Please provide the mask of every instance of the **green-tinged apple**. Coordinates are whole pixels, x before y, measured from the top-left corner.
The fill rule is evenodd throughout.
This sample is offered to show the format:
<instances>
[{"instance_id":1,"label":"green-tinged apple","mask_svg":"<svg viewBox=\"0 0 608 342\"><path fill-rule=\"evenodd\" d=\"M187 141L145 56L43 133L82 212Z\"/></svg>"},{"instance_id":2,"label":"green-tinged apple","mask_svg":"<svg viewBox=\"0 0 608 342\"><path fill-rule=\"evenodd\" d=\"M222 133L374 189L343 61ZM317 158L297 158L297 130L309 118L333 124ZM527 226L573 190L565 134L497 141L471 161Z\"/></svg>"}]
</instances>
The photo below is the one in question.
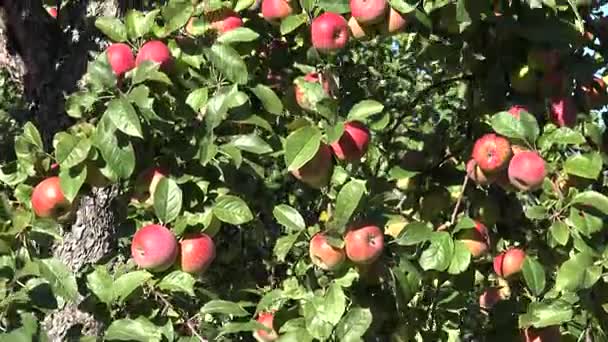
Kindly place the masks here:
<instances>
[{"instance_id":1,"label":"green-tinged apple","mask_svg":"<svg viewBox=\"0 0 608 342\"><path fill-rule=\"evenodd\" d=\"M409 20L406 15L399 12L392 7L388 12L384 21L378 24L380 33L384 35L391 35L400 32L404 31L407 26L408 26Z\"/></svg>"},{"instance_id":2,"label":"green-tinged apple","mask_svg":"<svg viewBox=\"0 0 608 342\"><path fill-rule=\"evenodd\" d=\"M530 327L522 331L522 336L523 342L559 342L562 340L559 326L550 326L543 328L536 328Z\"/></svg>"},{"instance_id":3,"label":"green-tinged apple","mask_svg":"<svg viewBox=\"0 0 608 342\"><path fill-rule=\"evenodd\" d=\"M297 8L293 8L297 5L297 1L293 0L262 0L261 7L261 11L263 18L267 21L272 23L276 23L294 13Z\"/></svg>"},{"instance_id":4,"label":"green-tinged apple","mask_svg":"<svg viewBox=\"0 0 608 342\"><path fill-rule=\"evenodd\" d=\"M167 45L161 41L157 40L147 41L139 50L135 62L136 66L138 66L145 61L149 61L160 64L161 68L165 70L171 66L173 62L173 58Z\"/></svg>"},{"instance_id":5,"label":"green-tinged apple","mask_svg":"<svg viewBox=\"0 0 608 342\"><path fill-rule=\"evenodd\" d=\"M32 209L37 216L43 218L55 218L62 217L71 210L71 203L66 198L61 188L59 177L54 176L45 179L36 185L33 190L31 200Z\"/></svg>"},{"instance_id":6,"label":"green-tinged apple","mask_svg":"<svg viewBox=\"0 0 608 342\"><path fill-rule=\"evenodd\" d=\"M328 78L317 72L310 72L302 78L298 80L294 81L294 87L295 97L296 101L301 108L307 110L313 110L315 99L310 98L310 96L300 87L299 82L320 83L325 94L325 95L330 96L330 84Z\"/></svg>"},{"instance_id":7,"label":"green-tinged apple","mask_svg":"<svg viewBox=\"0 0 608 342\"><path fill-rule=\"evenodd\" d=\"M130 46L126 44L122 43L114 43L107 48L106 53L108 61L112 69L116 76L120 77L135 67L135 58L132 51Z\"/></svg>"},{"instance_id":8,"label":"green-tinged apple","mask_svg":"<svg viewBox=\"0 0 608 342\"><path fill-rule=\"evenodd\" d=\"M492 133L488 133L476 140L476 141L473 147L472 156L475 161L484 173L489 174L496 173L506 168L512 155L510 142L504 137Z\"/></svg>"},{"instance_id":9,"label":"green-tinged apple","mask_svg":"<svg viewBox=\"0 0 608 342\"><path fill-rule=\"evenodd\" d=\"M321 233L316 233L310 241L309 248L309 255L313 263L320 268L324 270L334 270L341 266L345 259L345 253L343 249L335 247L329 244L325 235Z\"/></svg>"},{"instance_id":10,"label":"green-tinged apple","mask_svg":"<svg viewBox=\"0 0 608 342\"><path fill-rule=\"evenodd\" d=\"M515 155L510 161L508 169L508 176L511 184L521 191L533 191L540 188L547 174L546 164L543 158L536 151L524 151Z\"/></svg>"},{"instance_id":11,"label":"green-tinged apple","mask_svg":"<svg viewBox=\"0 0 608 342\"><path fill-rule=\"evenodd\" d=\"M376 35L377 35L377 31L376 26L372 25L373 26L365 26L358 22L354 17L349 17L348 24L352 37L359 40L366 40L370 39Z\"/></svg>"},{"instance_id":12,"label":"green-tinged apple","mask_svg":"<svg viewBox=\"0 0 608 342\"><path fill-rule=\"evenodd\" d=\"M466 169L469 179L473 180L476 184L481 185L486 185L491 184L494 180L494 175L490 174L486 174L477 164L477 162L473 159L471 159L467 162Z\"/></svg>"},{"instance_id":13,"label":"green-tinged apple","mask_svg":"<svg viewBox=\"0 0 608 342\"><path fill-rule=\"evenodd\" d=\"M299 169L292 171L292 176L313 188L319 189L327 185L333 172L333 160L329 146L322 142L316 155L312 159Z\"/></svg>"},{"instance_id":14,"label":"green-tinged apple","mask_svg":"<svg viewBox=\"0 0 608 342\"><path fill-rule=\"evenodd\" d=\"M383 20L389 8L389 3L385 0L350 0L350 5L351 15L360 23L364 25L370 25L378 23Z\"/></svg>"},{"instance_id":15,"label":"green-tinged apple","mask_svg":"<svg viewBox=\"0 0 608 342\"><path fill-rule=\"evenodd\" d=\"M490 243L489 232L486 226L482 223L478 221L475 221L475 227L470 229L466 229L458 233L457 239L463 242L474 258L477 258L485 254L489 251Z\"/></svg>"},{"instance_id":16,"label":"green-tinged apple","mask_svg":"<svg viewBox=\"0 0 608 342\"><path fill-rule=\"evenodd\" d=\"M382 230L378 227L374 225L365 225L360 227L351 229L348 231L345 237L345 248L347 257L353 262L357 264L370 264L377 260L383 252L384 244L384 238Z\"/></svg>"},{"instance_id":17,"label":"green-tinged apple","mask_svg":"<svg viewBox=\"0 0 608 342\"><path fill-rule=\"evenodd\" d=\"M215 245L211 237L205 234L200 233L198 234L187 235L179 242L180 246L180 254L181 270L193 274L201 274L206 271L215 258L216 254Z\"/></svg>"},{"instance_id":18,"label":"green-tinged apple","mask_svg":"<svg viewBox=\"0 0 608 342\"><path fill-rule=\"evenodd\" d=\"M530 67L525 65L513 71L512 71L510 76L511 84L512 89L519 93L524 94L534 94L537 88L538 77Z\"/></svg>"},{"instance_id":19,"label":"green-tinged apple","mask_svg":"<svg viewBox=\"0 0 608 342\"><path fill-rule=\"evenodd\" d=\"M522 270L523 265L526 255L522 249L518 248L511 248L494 257L493 266L495 273L499 276L503 278L508 278L518 273Z\"/></svg>"},{"instance_id":20,"label":"green-tinged apple","mask_svg":"<svg viewBox=\"0 0 608 342\"><path fill-rule=\"evenodd\" d=\"M370 137L370 131L363 123L356 121L346 122L344 126L344 131L339 140L331 144L331 147L335 156L340 160L351 162L360 160L366 153L369 145Z\"/></svg>"},{"instance_id":21,"label":"green-tinged apple","mask_svg":"<svg viewBox=\"0 0 608 342\"><path fill-rule=\"evenodd\" d=\"M163 167L158 167L154 166L156 167L151 167L143 171L137 178L135 184L135 192L134 197L141 202L145 202L147 204L152 204L154 201L154 195L157 186L159 182L162 178L167 176L169 173L167 169Z\"/></svg>"},{"instance_id":22,"label":"green-tinged apple","mask_svg":"<svg viewBox=\"0 0 608 342\"><path fill-rule=\"evenodd\" d=\"M331 12L326 12L313 19L311 26L311 40L314 48L321 53L330 54L344 48L348 42L349 38L349 30L347 22L341 15Z\"/></svg>"},{"instance_id":23,"label":"green-tinged apple","mask_svg":"<svg viewBox=\"0 0 608 342\"><path fill-rule=\"evenodd\" d=\"M132 240L131 251L132 256L136 264L141 268L155 272L161 272L166 270L174 264L178 254L178 244L175 235L167 228L161 225L151 224L140 228L134 235Z\"/></svg>"},{"instance_id":24,"label":"green-tinged apple","mask_svg":"<svg viewBox=\"0 0 608 342\"><path fill-rule=\"evenodd\" d=\"M512 144L511 147L512 155L514 156L520 153L525 151L529 151L530 150L526 147L518 144Z\"/></svg>"},{"instance_id":25,"label":"green-tinged apple","mask_svg":"<svg viewBox=\"0 0 608 342\"><path fill-rule=\"evenodd\" d=\"M259 314L257 321L271 330L270 332L262 329L255 331L253 335L255 339L259 342L272 342L278 340L279 336L273 326L274 313L270 312L264 312Z\"/></svg>"}]
</instances>

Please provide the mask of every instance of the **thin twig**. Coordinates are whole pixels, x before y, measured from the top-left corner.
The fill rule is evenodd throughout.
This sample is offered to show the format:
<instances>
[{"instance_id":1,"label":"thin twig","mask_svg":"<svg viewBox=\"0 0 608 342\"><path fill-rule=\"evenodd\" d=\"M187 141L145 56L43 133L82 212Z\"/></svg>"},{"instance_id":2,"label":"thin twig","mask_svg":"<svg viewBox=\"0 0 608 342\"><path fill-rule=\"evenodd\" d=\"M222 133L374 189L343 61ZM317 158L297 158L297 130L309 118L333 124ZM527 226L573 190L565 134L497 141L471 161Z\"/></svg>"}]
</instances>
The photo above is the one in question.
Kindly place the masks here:
<instances>
[{"instance_id":1,"label":"thin twig","mask_svg":"<svg viewBox=\"0 0 608 342\"><path fill-rule=\"evenodd\" d=\"M188 327L192 334L193 334L198 338L200 342L209 342L204 338L196 331L195 327L191 324L189 319L184 319L186 326ZM156 296L161 300L166 307L171 308L173 309L173 305L165 298L159 293L155 291Z\"/></svg>"},{"instance_id":2,"label":"thin twig","mask_svg":"<svg viewBox=\"0 0 608 342\"><path fill-rule=\"evenodd\" d=\"M456 219L457 214L462 201L463 196L464 198L464 193L466 189L469 179L468 173L465 173L464 180L462 186L462 188L453 211L452 214L450 221L450 226L453 225Z\"/></svg>"}]
</instances>

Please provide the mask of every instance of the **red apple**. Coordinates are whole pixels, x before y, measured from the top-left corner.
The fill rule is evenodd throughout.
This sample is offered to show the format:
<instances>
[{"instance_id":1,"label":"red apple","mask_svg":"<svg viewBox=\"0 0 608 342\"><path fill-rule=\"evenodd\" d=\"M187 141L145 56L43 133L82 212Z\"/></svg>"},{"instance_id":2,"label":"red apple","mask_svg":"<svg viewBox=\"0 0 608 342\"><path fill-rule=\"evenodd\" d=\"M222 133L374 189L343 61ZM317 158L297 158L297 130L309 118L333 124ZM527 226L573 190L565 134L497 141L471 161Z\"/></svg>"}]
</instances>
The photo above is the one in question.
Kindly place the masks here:
<instances>
[{"instance_id":1,"label":"red apple","mask_svg":"<svg viewBox=\"0 0 608 342\"><path fill-rule=\"evenodd\" d=\"M317 153L310 161L297 170L291 172L295 178L300 180L304 183L313 188L319 189L327 185L331 177L333 170L333 161L330 148L322 142Z\"/></svg>"},{"instance_id":2,"label":"red apple","mask_svg":"<svg viewBox=\"0 0 608 342\"><path fill-rule=\"evenodd\" d=\"M536 328L530 327L526 329L522 332L524 342L561 342L561 335L560 331L559 326L550 326L543 328L538 329Z\"/></svg>"},{"instance_id":3,"label":"red apple","mask_svg":"<svg viewBox=\"0 0 608 342\"><path fill-rule=\"evenodd\" d=\"M292 5L296 2L291 2L295 0L262 0L261 9L262 15L264 19L270 22L274 22L279 21L291 15L294 11L294 7Z\"/></svg>"},{"instance_id":4,"label":"red apple","mask_svg":"<svg viewBox=\"0 0 608 342\"><path fill-rule=\"evenodd\" d=\"M185 236L180 242L180 251L181 267L182 271L194 274L200 274L204 272L214 260L216 255L215 245L211 237L205 234L201 233L199 234L189 235Z\"/></svg>"},{"instance_id":5,"label":"red apple","mask_svg":"<svg viewBox=\"0 0 608 342\"><path fill-rule=\"evenodd\" d=\"M385 21L379 24L380 28L380 32L385 35L388 35L400 32L404 30L408 24L409 21L405 15L400 13L396 10L394 8L390 8L386 17Z\"/></svg>"},{"instance_id":6,"label":"red apple","mask_svg":"<svg viewBox=\"0 0 608 342\"><path fill-rule=\"evenodd\" d=\"M31 200L32 209L37 216L43 218L56 218L62 216L71 209L71 204L65 197L61 189L59 177L53 176L46 179L37 184L33 190Z\"/></svg>"},{"instance_id":7,"label":"red apple","mask_svg":"<svg viewBox=\"0 0 608 342\"><path fill-rule=\"evenodd\" d=\"M166 177L169 173L167 169L163 167L150 167L142 172L137 178L135 184L135 198L141 201L146 202L150 204L154 202L154 194L157 186L160 180L164 177Z\"/></svg>"},{"instance_id":8,"label":"red apple","mask_svg":"<svg viewBox=\"0 0 608 342\"><path fill-rule=\"evenodd\" d=\"M559 66L560 62L560 51L555 49L546 49L534 48L529 50L527 58L528 64L532 69L537 70L541 72L548 72L554 70Z\"/></svg>"},{"instance_id":9,"label":"red apple","mask_svg":"<svg viewBox=\"0 0 608 342\"><path fill-rule=\"evenodd\" d=\"M121 43L114 43L107 48L106 53L109 63L114 73L119 77L121 76L135 67L135 58L131 49L127 44Z\"/></svg>"},{"instance_id":10,"label":"red apple","mask_svg":"<svg viewBox=\"0 0 608 342\"><path fill-rule=\"evenodd\" d=\"M309 254L313 263L320 268L326 270L333 270L339 267L345 259L345 253L343 249L334 247L328 243L326 236L321 233L316 233L310 241L309 248Z\"/></svg>"},{"instance_id":11,"label":"red apple","mask_svg":"<svg viewBox=\"0 0 608 342\"><path fill-rule=\"evenodd\" d=\"M139 267L156 272L160 272L169 268L176 260L178 253L178 246L177 241L173 233L167 228L160 225L152 224L143 227L135 233L132 240L131 251L132 256L135 262Z\"/></svg>"},{"instance_id":12,"label":"red apple","mask_svg":"<svg viewBox=\"0 0 608 342\"><path fill-rule=\"evenodd\" d=\"M374 26L362 26L354 17L350 17L348 21L348 25L350 30L350 32L353 38L361 40L366 40L372 38L376 34Z\"/></svg>"},{"instance_id":13,"label":"red apple","mask_svg":"<svg viewBox=\"0 0 608 342\"><path fill-rule=\"evenodd\" d=\"M295 97L296 101L300 107L306 110L313 110L313 104L311 100L306 95L306 94L302 88L298 86L298 82L294 82L295 84ZM319 73L315 72L311 72L304 76L303 81L313 83L321 83L323 89L328 96L330 95L330 85L328 79L324 77Z\"/></svg>"},{"instance_id":14,"label":"red apple","mask_svg":"<svg viewBox=\"0 0 608 342\"><path fill-rule=\"evenodd\" d=\"M477 258L488 252L489 248L489 233L487 227L479 221L475 221L475 227L471 229L467 229L462 231L458 233L457 239L463 242L474 258Z\"/></svg>"},{"instance_id":15,"label":"red apple","mask_svg":"<svg viewBox=\"0 0 608 342\"><path fill-rule=\"evenodd\" d=\"M366 25L376 24L377 23L384 19L385 14L387 13L389 6L387 0L350 0L350 5L351 15L360 23Z\"/></svg>"},{"instance_id":16,"label":"red apple","mask_svg":"<svg viewBox=\"0 0 608 342\"><path fill-rule=\"evenodd\" d=\"M551 119L554 123L560 127L573 127L576 125L577 115L577 109L572 97L568 96L563 97L555 97L551 99L550 108L550 115Z\"/></svg>"},{"instance_id":17,"label":"red apple","mask_svg":"<svg viewBox=\"0 0 608 342\"><path fill-rule=\"evenodd\" d=\"M524 111L528 113L531 113L531 111L528 106L522 105L513 105L508 109L508 113L518 119L520 118L520 114L523 110Z\"/></svg>"},{"instance_id":18,"label":"red apple","mask_svg":"<svg viewBox=\"0 0 608 342\"><path fill-rule=\"evenodd\" d=\"M211 28L215 30L220 34L224 33L239 27L243 27L243 21L237 13L230 9L226 8L222 8L222 9L205 14L206 21L210 23Z\"/></svg>"},{"instance_id":19,"label":"red apple","mask_svg":"<svg viewBox=\"0 0 608 342\"><path fill-rule=\"evenodd\" d=\"M356 264L370 264L377 260L382 253L384 246L384 238L383 233L380 228L374 225L367 225L361 227L352 229L348 231L345 237L345 248L347 257Z\"/></svg>"},{"instance_id":20,"label":"red apple","mask_svg":"<svg viewBox=\"0 0 608 342\"><path fill-rule=\"evenodd\" d=\"M49 9L48 7L48 12L53 18L57 18L58 12L56 7L50 7Z\"/></svg>"},{"instance_id":21,"label":"red apple","mask_svg":"<svg viewBox=\"0 0 608 342\"><path fill-rule=\"evenodd\" d=\"M311 38L313 47L321 53L332 53L345 47L349 39L349 31L347 21L341 15L331 12L326 12L312 20L311 31Z\"/></svg>"},{"instance_id":22,"label":"red apple","mask_svg":"<svg viewBox=\"0 0 608 342\"><path fill-rule=\"evenodd\" d=\"M486 185L491 184L494 180L494 175L486 175L477 164L474 159L470 159L467 163L466 168L467 173L470 179L476 183L480 185Z\"/></svg>"},{"instance_id":23,"label":"red apple","mask_svg":"<svg viewBox=\"0 0 608 342\"><path fill-rule=\"evenodd\" d=\"M475 142L472 153L472 157L476 161L478 166L487 174L495 173L502 170L507 167L509 161L512 153L509 141L503 137L490 132L481 137Z\"/></svg>"},{"instance_id":24,"label":"red apple","mask_svg":"<svg viewBox=\"0 0 608 342\"><path fill-rule=\"evenodd\" d=\"M137 55L135 63L138 66L145 61L150 61L161 64L161 68L165 69L169 67L172 63L173 59L171 55L170 51L166 44L158 40L154 40L146 43L141 47Z\"/></svg>"},{"instance_id":25,"label":"red apple","mask_svg":"<svg viewBox=\"0 0 608 342\"><path fill-rule=\"evenodd\" d=\"M370 133L365 125L357 121L346 122L344 126L344 131L339 140L331 144L331 147L335 155L339 160L348 161L353 161L360 160L365 154L367 152L370 139Z\"/></svg>"},{"instance_id":26,"label":"red apple","mask_svg":"<svg viewBox=\"0 0 608 342\"><path fill-rule=\"evenodd\" d=\"M536 151L522 151L514 156L509 164L508 171L508 176L511 184L521 191L532 191L538 189L542 184L547 174L545 162L541 156Z\"/></svg>"},{"instance_id":27,"label":"red apple","mask_svg":"<svg viewBox=\"0 0 608 342\"><path fill-rule=\"evenodd\" d=\"M518 190L518 189L513 186L509 179L508 174L508 170L503 170L497 174L494 183L501 187L504 191L509 192L514 192Z\"/></svg>"},{"instance_id":28,"label":"red apple","mask_svg":"<svg viewBox=\"0 0 608 342\"><path fill-rule=\"evenodd\" d=\"M269 342L276 341L279 337L273 326L274 314L275 313L265 312L258 315L257 321L272 330L270 333L262 329L255 331L253 335L255 339L259 342Z\"/></svg>"},{"instance_id":29,"label":"red apple","mask_svg":"<svg viewBox=\"0 0 608 342\"><path fill-rule=\"evenodd\" d=\"M507 278L511 276L520 272L523 266L523 263L526 256L525 252L521 249L517 248L511 248L506 251L498 255L494 258L493 265L494 270L497 275L503 278Z\"/></svg>"},{"instance_id":30,"label":"red apple","mask_svg":"<svg viewBox=\"0 0 608 342\"><path fill-rule=\"evenodd\" d=\"M490 310L500 301L504 299L502 294L498 287L490 287L481 294L479 298L479 307L485 310Z\"/></svg>"},{"instance_id":31,"label":"red apple","mask_svg":"<svg viewBox=\"0 0 608 342\"><path fill-rule=\"evenodd\" d=\"M521 145L516 144L512 144L511 147L512 155L514 156L520 153L525 151L529 151L530 150L526 147Z\"/></svg>"}]
</instances>

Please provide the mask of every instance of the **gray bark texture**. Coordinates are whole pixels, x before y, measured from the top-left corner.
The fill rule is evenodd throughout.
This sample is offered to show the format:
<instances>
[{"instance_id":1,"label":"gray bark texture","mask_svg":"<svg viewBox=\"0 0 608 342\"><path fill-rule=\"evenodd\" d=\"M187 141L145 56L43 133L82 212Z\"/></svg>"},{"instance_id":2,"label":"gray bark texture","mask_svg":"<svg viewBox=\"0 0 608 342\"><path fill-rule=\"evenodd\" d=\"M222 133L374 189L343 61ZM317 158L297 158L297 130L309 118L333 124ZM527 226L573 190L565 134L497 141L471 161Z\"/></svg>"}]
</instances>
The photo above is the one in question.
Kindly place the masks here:
<instances>
[{"instance_id":1,"label":"gray bark texture","mask_svg":"<svg viewBox=\"0 0 608 342\"><path fill-rule=\"evenodd\" d=\"M112 0L97 1L79 0L70 1L68 6L60 9L58 19L51 18L43 7L41 0L0 0L2 15L2 24L0 28L0 67L8 70L13 78L20 81L28 107L26 113L21 114L20 121L34 121L41 133L46 149L50 151L54 134L68 127L72 123L64 108L65 95L77 89L78 82L85 72L91 51L101 51L106 43L94 26L95 17L104 15L115 16L122 14L129 7L136 5L133 1L116 2ZM69 227L64 227L63 240L53 247L53 255L66 264L77 276L84 267L105 261L117 252L116 228L121 220L119 189L116 185L105 188L96 188L80 197L74 223ZM102 322L84 309L84 297L74 303L65 305L47 316L42 325L50 341L74 341L82 334L99 338L104 327Z\"/></svg>"}]
</instances>

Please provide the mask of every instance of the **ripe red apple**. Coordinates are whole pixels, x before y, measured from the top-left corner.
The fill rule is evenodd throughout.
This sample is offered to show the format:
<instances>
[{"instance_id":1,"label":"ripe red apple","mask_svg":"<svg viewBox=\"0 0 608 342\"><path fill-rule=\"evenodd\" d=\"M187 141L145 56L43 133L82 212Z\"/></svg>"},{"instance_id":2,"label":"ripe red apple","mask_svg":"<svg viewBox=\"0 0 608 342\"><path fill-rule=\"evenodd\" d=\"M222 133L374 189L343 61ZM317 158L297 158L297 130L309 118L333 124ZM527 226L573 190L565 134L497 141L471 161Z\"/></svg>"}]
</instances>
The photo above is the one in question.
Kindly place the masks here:
<instances>
[{"instance_id":1,"label":"ripe red apple","mask_svg":"<svg viewBox=\"0 0 608 342\"><path fill-rule=\"evenodd\" d=\"M180 251L181 267L182 271L194 274L200 274L204 272L214 260L216 255L215 245L211 237L205 234L202 233L198 234L184 236L184 238L179 242L180 246Z\"/></svg>"},{"instance_id":2,"label":"ripe red apple","mask_svg":"<svg viewBox=\"0 0 608 342\"><path fill-rule=\"evenodd\" d=\"M555 97L551 99L550 108L550 115L551 119L554 123L560 127L573 127L576 125L577 117L577 109L572 97L568 96L563 97Z\"/></svg>"},{"instance_id":3,"label":"ripe red apple","mask_svg":"<svg viewBox=\"0 0 608 342\"><path fill-rule=\"evenodd\" d=\"M273 326L274 313L269 312L265 312L258 315L257 321L272 330L270 333L262 329L255 331L253 335L255 339L259 342L269 342L276 341L279 337Z\"/></svg>"},{"instance_id":4,"label":"ripe red apple","mask_svg":"<svg viewBox=\"0 0 608 342\"><path fill-rule=\"evenodd\" d=\"M536 328L530 327L526 329L522 332L524 342L561 342L561 335L560 331L559 326L550 326L543 328L538 329Z\"/></svg>"},{"instance_id":5,"label":"ripe red apple","mask_svg":"<svg viewBox=\"0 0 608 342\"><path fill-rule=\"evenodd\" d=\"M149 204L153 203L154 199L154 193L159 182L163 177L166 177L169 173L167 169L163 167L151 167L143 171L137 178L135 184L135 195L134 197L140 201L145 202Z\"/></svg>"},{"instance_id":6,"label":"ripe red apple","mask_svg":"<svg viewBox=\"0 0 608 342\"><path fill-rule=\"evenodd\" d=\"M476 161L478 166L487 174L495 173L506 168L511 157L512 153L510 143L506 138L492 133L488 133L479 138L475 143L473 148L472 155L473 159Z\"/></svg>"},{"instance_id":7,"label":"ripe red apple","mask_svg":"<svg viewBox=\"0 0 608 342\"><path fill-rule=\"evenodd\" d=\"M127 44L121 43L114 43L107 48L106 53L108 61L112 69L116 76L120 77L121 76L135 67L135 58L131 49Z\"/></svg>"},{"instance_id":8,"label":"ripe red apple","mask_svg":"<svg viewBox=\"0 0 608 342\"><path fill-rule=\"evenodd\" d=\"M513 105L508 109L508 113L512 115L516 118L518 119L520 118L520 114L523 110L524 111L528 113L531 113L531 111L528 106L522 105Z\"/></svg>"},{"instance_id":9,"label":"ripe red apple","mask_svg":"<svg viewBox=\"0 0 608 342\"><path fill-rule=\"evenodd\" d=\"M344 126L344 131L339 140L331 144L331 147L335 155L339 160L348 161L354 161L359 160L364 156L367 151L370 139L370 133L366 126L360 122L356 121L346 122Z\"/></svg>"},{"instance_id":10,"label":"ripe red apple","mask_svg":"<svg viewBox=\"0 0 608 342\"><path fill-rule=\"evenodd\" d=\"M494 180L494 175L486 175L477 164L474 159L470 159L467 163L466 168L467 173L470 179L476 183L480 185L486 185L491 184Z\"/></svg>"},{"instance_id":11,"label":"ripe red apple","mask_svg":"<svg viewBox=\"0 0 608 342\"><path fill-rule=\"evenodd\" d=\"M560 51L555 49L547 49L533 48L528 51L527 59L529 67L533 69L542 72L548 72L554 70L559 66L560 62Z\"/></svg>"},{"instance_id":12,"label":"ripe red apple","mask_svg":"<svg viewBox=\"0 0 608 342\"><path fill-rule=\"evenodd\" d=\"M48 7L48 12L53 18L57 18L58 12L56 7L50 7L49 9Z\"/></svg>"},{"instance_id":13,"label":"ripe red apple","mask_svg":"<svg viewBox=\"0 0 608 342\"><path fill-rule=\"evenodd\" d=\"M319 189L327 185L333 172L333 160L330 148L324 143L321 144L317 153L309 162L297 170L292 171L292 174L295 178L300 180L304 183L313 188Z\"/></svg>"},{"instance_id":14,"label":"ripe red apple","mask_svg":"<svg viewBox=\"0 0 608 342\"><path fill-rule=\"evenodd\" d=\"M341 15L331 12L326 12L312 20L311 31L311 38L313 47L321 53L332 53L345 47L349 39L349 31L347 21Z\"/></svg>"},{"instance_id":15,"label":"ripe red apple","mask_svg":"<svg viewBox=\"0 0 608 342\"><path fill-rule=\"evenodd\" d=\"M474 258L477 258L488 252L489 248L489 233L487 227L479 221L475 221L475 227L471 229L467 229L462 231L458 233L457 239L463 242Z\"/></svg>"},{"instance_id":16,"label":"ripe red apple","mask_svg":"<svg viewBox=\"0 0 608 342\"><path fill-rule=\"evenodd\" d=\"M370 25L375 24L379 22L384 19L384 17L388 10L389 6L387 0L350 0L350 5L351 15L360 23L366 25Z\"/></svg>"},{"instance_id":17,"label":"ripe red apple","mask_svg":"<svg viewBox=\"0 0 608 342\"><path fill-rule=\"evenodd\" d=\"M521 191L532 191L538 189L542 184L547 174L545 162L541 156L536 151L522 151L514 156L509 164L508 171L508 176L511 184Z\"/></svg>"},{"instance_id":18,"label":"ripe red apple","mask_svg":"<svg viewBox=\"0 0 608 342\"><path fill-rule=\"evenodd\" d=\"M511 248L506 251L498 255L494 258L493 265L494 270L497 275L503 278L507 278L511 276L520 272L523 266L523 263L526 256L525 252L519 248Z\"/></svg>"},{"instance_id":19,"label":"ripe red apple","mask_svg":"<svg viewBox=\"0 0 608 342\"><path fill-rule=\"evenodd\" d=\"M517 92L523 94L532 94L536 91L538 78L527 64L511 72L510 77L511 83L511 87Z\"/></svg>"},{"instance_id":20,"label":"ripe red apple","mask_svg":"<svg viewBox=\"0 0 608 342\"><path fill-rule=\"evenodd\" d=\"M361 40L366 40L372 38L376 34L376 30L375 26L364 26L359 23L354 17L350 17L348 21L348 25L350 30L350 32L353 38Z\"/></svg>"},{"instance_id":21,"label":"ripe red apple","mask_svg":"<svg viewBox=\"0 0 608 342\"><path fill-rule=\"evenodd\" d=\"M479 307L485 310L490 310L500 301L504 299L504 298L499 288L495 287L490 287L481 294L479 298Z\"/></svg>"},{"instance_id":22,"label":"ripe red apple","mask_svg":"<svg viewBox=\"0 0 608 342\"><path fill-rule=\"evenodd\" d=\"M374 225L366 225L361 227L352 229L348 231L345 237L345 248L347 257L356 264L370 264L379 258L382 253L384 246L384 238L383 233L380 228Z\"/></svg>"},{"instance_id":23,"label":"ripe red apple","mask_svg":"<svg viewBox=\"0 0 608 342\"><path fill-rule=\"evenodd\" d=\"M294 91L295 89L295 97L296 101L300 107L306 110L313 110L313 104L304 91L298 84L298 82L294 82L295 84ZM315 72L311 72L304 76L303 81L313 83L321 83L323 89L328 96L330 95L330 85L328 79L324 77L319 73Z\"/></svg>"},{"instance_id":24,"label":"ripe red apple","mask_svg":"<svg viewBox=\"0 0 608 342\"><path fill-rule=\"evenodd\" d=\"M264 19L270 22L274 22L279 21L287 17L293 13L295 9L293 5L297 6L296 1L290 0L262 0L261 9L262 15Z\"/></svg>"},{"instance_id":25,"label":"ripe red apple","mask_svg":"<svg viewBox=\"0 0 608 342\"><path fill-rule=\"evenodd\" d=\"M397 33L403 31L407 26L409 21L405 15L400 13L396 10L394 8L390 8L386 17L385 21L379 24L378 24L380 28L380 32L384 35L389 35Z\"/></svg>"},{"instance_id":26,"label":"ripe red apple","mask_svg":"<svg viewBox=\"0 0 608 342\"><path fill-rule=\"evenodd\" d=\"M45 179L36 185L33 190L31 200L32 209L37 216L43 218L56 218L62 216L70 210L71 204L65 197L61 189L59 177L55 176Z\"/></svg>"},{"instance_id":27,"label":"ripe red apple","mask_svg":"<svg viewBox=\"0 0 608 342\"><path fill-rule=\"evenodd\" d=\"M135 262L139 267L156 272L160 272L169 268L176 260L178 253L178 246L177 241L173 233L167 228L160 225L152 224L143 227L135 233L132 240L131 251L132 256Z\"/></svg>"},{"instance_id":28,"label":"ripe red apple","mask_svg":"<svg viewBox=\"0 0 608 342\"><path fill-rule=\"evenodd\" d=\"M230 9L226 8L222 8L222 9L205 14L206 21L210 23L211 28L215 30L220 34L224 33L239 27L243 27L243 21L239 15L239 14Z\"/></svg>"},{"instance_id":29,"label":"ripe red apple","mask_svg":"<svg viewBox=\"0 0 608 342\"><path fill-rule=\"evenodd\" d=\"M165 69L171 66L173 59L171 55L170 51L166 44L158 40L153 40L145 43L140 49L137 55L135 63L138 66L145 61L150 61L161 64L161 68Z\"/></svg>"},{"instance_id":30,"label":"ripe red apple","mask_svg":"<svg viewBox=\"0 0 608 342\"><path fill-rule=\"evenodd\" d=\"M316 233L310 241L309 248L309 254L313 263L320 268L326 270L333 270L339 267L345 261L345 253L343 249L334 247L328 243L326 236L321 233Z\"/></svg>"}]
</instances>

